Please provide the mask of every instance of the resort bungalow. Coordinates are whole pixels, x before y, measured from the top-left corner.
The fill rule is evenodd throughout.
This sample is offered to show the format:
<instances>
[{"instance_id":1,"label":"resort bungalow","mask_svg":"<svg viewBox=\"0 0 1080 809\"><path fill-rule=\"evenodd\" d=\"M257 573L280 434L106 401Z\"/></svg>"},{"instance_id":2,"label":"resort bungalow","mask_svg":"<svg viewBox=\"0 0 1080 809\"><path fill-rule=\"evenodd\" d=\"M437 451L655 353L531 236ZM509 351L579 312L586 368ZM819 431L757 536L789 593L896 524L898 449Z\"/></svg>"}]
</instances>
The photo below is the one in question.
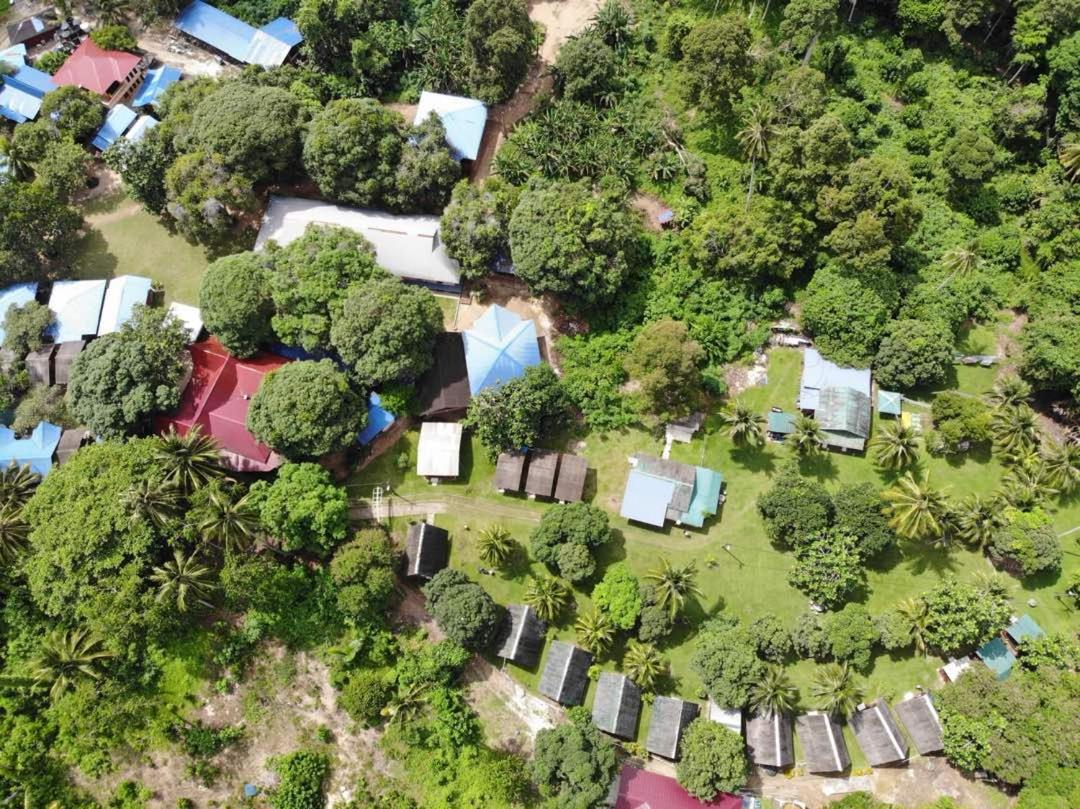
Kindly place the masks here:
<instances>
[{"instance_id":1,"label":"resort bungalow","mask_svg":"<svg viewBox=\"0 0 1080 809\"><path fill-rule=\"evenodd\" d=\"M546 450L523 451L502 453L497 458L494 486L502 494L525 492L531 497L553 498L562 503L582 501L587 473L587 462L578 456Z\"/></svg>"},{"instance_id":2,"label":"resort bungalow","mask_svg":"<svg viewBox=\"0 0 1080 809\"><path fill-rule=\"evenodd\" d=\"M0 115L17 124L35 119L40 111L42 100L46 94L55 90L57 86L50 75L29 66L24 65L19 67L10 75L0 75Z\"/></svg>"},{"instance_id":3,"label":"resort bungalow","mask_svg":"<svg viewBox=\"0 0 1080 809\"><path fill-rule=\"evenodd\" d=\"M897 713L918 753L922 755L929 755L943 750L943 728L938 714L931 698L928 694L920 694L899 702L894 706Z\"/></svg>"},{"instance_id":4,"label":"resort bungalow","mask_svg":"<svg viewBox=\"0 0 1080 809\"><path fill-rule=\"evenodd\" d=\"M559 453L554 451L541 449L529 451L524 490L531 500L540 497L547 499L551 497L554 491L556 474L559 463Z\"/></svg>"},{"instance_id":5,"label":"resort bungalow","mask_svg":"<svg viewBox=\"0 0 1080 809\"><path fill-rule=\"evenodd\" d=\"M132 143L136 143L140 141L146 136L149 131L158 126L160 122L151 115L140 115L123 136L124 140Z\"/></svg>"},{"instance_id":6,"label":"resort bungalow","mask_svg":"<svg viewBox=\"0 0 1080 809\"><path fill-rule=\"evenodd\" d=\"M57 465L64 465L80 448L93 440L92 434L88 430L78 429L64 429L56 448L55 455Z\"/></svg>"},{"instance_id":7,"label":"resort bungalow","mask_svg":"<svg viewBox=\"0 0 1080 809\"><path fill-rule=\"evenodd\" d=\"M69 385L71 369L75 360L81 353L86 345L86 341L80 340L72 340L58 344L52 358L52 384L59 385Z\"/></svg>"},{"instance_id":8,"label":"resort bungalow","mask_svg":"<svg viewBox=\"0 0 1080 809\"><path fill-rule=\"evenodd\" d=\"M809 348L804 351L802 375L799 398L799 409L814 416L824 434L826 445L846 451L862 452L870 435L871 417L871 370L844 368L823 358L816 349Z\"/></svg>"},{"instance_id":9,"label":"resort bungalow","mask_svg":"<svg viewBox=\"0 0 1080 809\"><path fill-rule=\"evenodd\" d=\"M267 68L278 67L285 63L294 48L302 42L303 38L294 22L284 17L279 17L258 29L200 0L195 0L180 12L174 23L175 28L186 36L235 63L259 65Z\"/></svg>"},{"instance_id":10,"label":"resort bungalow","mask_svg":"<svg viewBox=\"0 0 1080 809\"><path fill-rule=\"evenodd\" d=\"M87 36L52 77L58 86L78 86L99 96L107 106L111 107L122 100L140 84L146 71L147 63L141 56L123 51L103 50Z\"/></svg>"},{"instance_id":11,"label":"resort bungalow","mask_svg":"<svg viewBox=\"0 0 1080 809\"><path fill-rule=\"evenodd\" d=\"M54 282L47 307L52 311L54 322L45 333L57 343L72 341L89 340L97 335L107 284L106 280L70 280Z\"/></svg>"},{"instance_id":12,"label":"resort bungalow","mask_svg":"<svg viewBox=\"0 0 1080 809\"><path fill-rule=\"evenodd\" d=\"M999 635L993 638L977 650L975 654L994 674L997 680L1004 680L1010 675L1017 658L1015 654Z\"/></svg>"},{"instance_id":13,"label":"resort bungalow","mask_svg":"<svg viewBox=\"0 0 1080 809\"><path fill-rule=\"evenodd\" d=\"M559 463L558 475L555 488L554 499L561 503L579 502L583 499L588 470L587 461L582 457L561 452Z\"/></svg>"},{"instance_id":14,"label":"resort bungalow","mask_svg":"<svg viewBox=\"0 0 1080 809\"><path fill-rule=\"evenodd\" d=\"M407 533L405 554L406 560L406 576L411 578L430 579L441 570L447 566L449 558L449 535L446 530L426 522L414 523L410 525Z\"/></svg>"},{"instance_id":15,"label":"resort bungalow","mask_svg":"<svg viewBox=\"0 0 1080 809\"><path fill-rule=\"evenodd\" d=\"M522 491L527 453L522 451L500 453L497 459L494 482L495 488L501 493L517 493Z\"/></svg>"},{"instance_id":16,"label":"resort bungalow","mask_svg":"<svg viewBox=\"0 0 1080 809\"><path fill-rule=\"evenodd\" d=\"M743 798L735 794L721 793L708 801L701 801L691 795L673 778L626 764L619 773L613 796L613 809L741 809L745 806Z\"/></svg>"},{"instance_id":17,"label":"resort bungalow","mask_svg":"<svg viewBox=\"0 0 1080 809\"><path fill-rule=\"evenodd\" d=\"M593 661L592 655L584 649L564 641L553 641L549 650L539 685L539 693L564 706L575 706L583 703L589 680L588 673Z\"/></svg>"},{"instance_id":18,"label":"resort bungalow","mask_svg":"<svg viewBox=\"0 0 1080 809\"><path fill-rule=\"evenodd\" d=\"M814 773L837 773L849 769L851 762L841 728L826 712L813 711L795 718L795 727L801 742L808 771Z\"/></svg>"},{"instance_id":19,"label":"resort bungalow","mask_svg":"<svg viewBox=\"0 0 1080 809\"><path fill-rule=\"evenodd\" d=\"M475 160L479 153L487 118L487 111L485 105L477 99L448 95L426 91L422 91L418 103L413 123L419 125L426 121L431 114L435 114L444 125L446 142L455 160Z\"/></svg>"},{"instance_id":20,"label":"resort bungalow","mask_svg":"<svg viewBox=\"0 0 1080 809\"><path fill-rule=\"evenodd\" d=\"M850 724L858 743L870 765L875 767L894 764L906 761L908 757L907 745L892 715L887 702L883 699L879 699L860 708L851 716Z\"/></svg>"},{"instance_id":21,"label":"resort bungalow","mask_svg":"<svg viewBox=\"0 0 1080 809\"><path fill-rule=\"evenodd\" d=\"M463 335L458 332L443 332L436 336L432 366L419 378L417 386L417 397L419 416L425 420L455 421L463 417L471 400Z\"/></svg>"},{"instance_id":22,"label":"resort bungalow","mask_svg":"<svg viewBox=\"0 0 1080 809\"><path fill-rule=\"evenodd\" d=\"M461 446L463 429L460 424L449 422L424 422L421 427L418 451L417 474L428 479L431 483L437 483L439 479L453 479L459 476Z\"/></svg>"},{"instance_id":23,"label":"resort bungalow","mask_svg":"<svg viewBox=\"0 0 1080 809\"><path fill-rule=\"evenodd\" d=\"M43 477L48 474L53 464L53 457L63 431L59 426L41 421L27 438L18 438L12 429L6 426L0 425L0 468L7 468L11 466L28 467L33 472Z\"/></svg>"},{"instance_id":24,"label":"resort bungalow","mask_svg":"<svg viewBox=\"0 0 1080 809\"><path fill-rule=\"evenodd\" d=\"M57 349L56 344L49 343L34 351L29 352L25 357L24 362L31 385L55 385L53 374L53 359Z\"/></svg>"},{"instance_id":25,"label":"resort bungalow","mask_svg":"<svg viewBox=\"0 0 1080 809\"><path fill-rule=\"evenodd\" d=\"M755 765L776 769L785 769L794 765L794 749L791 719L784 714L774 713L763 714L759 713L750 716L746 724L746 736L750 757Z\"/></svg>"},{"instance_id":26,"label":"resort bungalow","mask_svg":"<svg viewBox=\"0 0 1080 809\"><path fill-rule=\"evenodd\" d=\"M511 605L507 608L499 638L496 655L525 668L532 668L539 662L540 651L546 631L546 626L531 607L524 605Z\"/></svg>"},{"instance_id":27,"label":"resort bungalow","mask_svg":"<svg viewBox=\"0 0 1080 809\"><path fill-rule=\"evenodd\" d=\"M648 733L645 745L648 752L671 760L677 760L680 756L680 746L682 734L688 725L698 716L699 706L695 703L672 697L659 696L654 699Z\"/></svg>"},{"instance_id":28,"label":"resort bungalow","mask_svg":"<svg viewBox=\"0 0 1080 809\"><path fill-rule=\"evenodd\" d=\"M641 690L629 677L619 673L602 672L598 680L592 713L593 722L600 730L623 739L634 739L637 734L637 726L641 708Z\"/></svg>"},{"instance_id":29,"label":"resort bungalow","mask_svg":"<svg viewBox=\"0 0 1080 809\"><path fill-rule=\"evenodd\" d=\"M473 397L488 387L495 387L524 375L527 368L541 364L541 354L535 324L500 306L494 305L489 307L463 335L465 355L470 392Z\"/></svg>"},{"instance_id":30,"label":"resort bungalow","mask_svg":"<svg viewBox=\"0 0 1080 809\"><path fill-rule=\"evenodd\" d=\"M1024 615L1012 622L1004 631L1009 644L1015 651L1019 651L1021 644L1026 641L1038 639L1044 637L1046 633L1028 614Z\"/></svg>"},{"instance_id":31,"label":"resort bungalow","mask_svg":"<svg viewBox=\"0 0 1080 809\"><path fill-rule=\"evenodd\" d=\"M628 477L620 512L627 519L662 528L667 521L701 528L706 518L717 514L724 477L717 471L647 455L640 455L631 460L632 467Z\"/></svg>"}]
</instances>

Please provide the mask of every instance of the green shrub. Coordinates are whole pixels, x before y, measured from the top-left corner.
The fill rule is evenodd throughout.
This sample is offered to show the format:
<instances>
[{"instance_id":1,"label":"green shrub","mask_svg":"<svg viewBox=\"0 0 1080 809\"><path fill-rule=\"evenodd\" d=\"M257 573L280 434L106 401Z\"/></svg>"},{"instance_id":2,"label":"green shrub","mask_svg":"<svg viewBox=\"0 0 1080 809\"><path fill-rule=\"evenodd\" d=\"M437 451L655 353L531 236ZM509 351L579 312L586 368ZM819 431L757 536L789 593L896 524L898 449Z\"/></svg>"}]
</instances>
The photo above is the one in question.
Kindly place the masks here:
<instances>
[{"instance_id":1,"label":"green shrub","mask_svg":"<svg viewBox=\"0 0 1080 809\"><path fill-rule=\"evenodd\" d=\"M270 804L273 809L321 809L325 806L324 783L329 771L329 758L324 754L306 750L302 750L270 759L270 767L278 775L279 783L270 796Z\"/></svg>"},{"instance_id":2,"label":"green shrub","mask_svg":"<svg viewBox=\"0 0 1080 809\"><path fill-rule=\"evenodd\" d=\"M341 691L337 699L338 705L344 711L355 721L365 726L377 725L380 721L382 709L389 703L393 689L376 671L363 670L354 674Z\"/></svg>"}]
</instances>

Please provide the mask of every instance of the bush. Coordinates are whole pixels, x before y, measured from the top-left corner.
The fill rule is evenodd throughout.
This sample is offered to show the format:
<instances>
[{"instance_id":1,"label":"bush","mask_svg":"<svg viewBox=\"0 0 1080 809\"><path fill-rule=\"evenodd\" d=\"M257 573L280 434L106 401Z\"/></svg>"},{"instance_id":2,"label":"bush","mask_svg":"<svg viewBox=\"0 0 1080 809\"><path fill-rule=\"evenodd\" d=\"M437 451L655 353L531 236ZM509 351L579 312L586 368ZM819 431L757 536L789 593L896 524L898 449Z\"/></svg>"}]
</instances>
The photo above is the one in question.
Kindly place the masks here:
<instances>
[{"instance_id":1,"label":"bush","mask_svg":"<svg viewBox=\"0 0 1080 809\"><path fill-rule=\"evenodd\" d=\"M44 331L54 322L51 310L36 301L31 301L23 305L9 307L3 318L3 329L4 333L3 348L13 353L17 362L21 363L26 354L41 348L44 343Z\"/></svg>"},{"instance_id":2,"label":"bush","mask_svg":"<svg viewBox=\"0 0 1080 809\"><path fill-rule=\"evenodd\" d=\"M105 50L138 52L138 44L135 38L127 27L123 25L106 25L93 30L90 34L90 39L99 47Z\"/></svg>"},{"instance_id":3,"label":"bush","mask_svg":"<svg viewBox=\"0 0 1080 809\"><path fill-rule=\"evenodd\" d=\"M743 707L748 701L751 687L760 680L765 670L765 664L758 658L756 640L737 618L722 613L706 623L701 629L690 665L701 679L715 704L738 708Z\"/></svg>"},{"instance_id":4,"label":"bush","mask_svg":"<svg viewBox=\"0 0 1080 809\"><path fill-rule=\"evenodd\" d=\"M1050 518L1041 508L1027 513L1014 508L1005 508L1004 515L1006 524L996 532L988 548L989 554L995 563L1023 577L1061 569L1062 550Z\"/></svg>"},{"instance_id":5,"label":"bush","mask_svg":"<svg viewBox=\"0 0 1080 809\"><path fill-rule=\"evenodd\" d=\"M381 720L381 711L389 702L393 694L393 688L377 672L365 670L352 675L337 697L337 705L355 721L366 727L377 725Z\"/></svg>"},{"instance_id":6,"label":"bush","mask_svg":"<svg viewBox=\"0 0 1080 809\"><path fill-rule=\"evenodd\" d=\"M325 754L302 750L293 753L273 758L269 762L270 767L277 775L280 781L270 794L270 804L273 809L321 809L325 806L324 783L329 773L329 759Z\"/></svg>"},{"instance_id":7,"label":"bush","mask_svg":"<svg viewBox=\"0 0 1080 809\"><path fill-rule=\"evenodd\" d=\"M592 591L591 597L595 606L609 617L617 628L631 630L637 622L643 606L640 583L625 563L618 563L608 568L603 578Z\"/></svg>"},{"instance_id":8,"label":"bush","mask_svg":"<svg viewBox=\"0 0 1080 809\"><path fill-rule=\"evenodd\" d=\"M63 427L73 426L73 423L68 414L63 387L57 386L35 386L29 390L17 406L11 428L19 435L29 434L42 420Z\"/></svg>"},{"instance_id":9,"label":"bush","mask_svg":"<svg viewBox=\"0 0 1080 809\"><path fill-rule=\"evenodd\" d=\"M274 310L264 258L253 253L242 253L218 259L207 268L200 285L200 308L205 327L235 356L245 358L254 355L260 347L274 339L270 323Z\"/></svg>"},{"instance_id":10,"label":"bush","mask_svg":"<svg viewBox=\"0 0 1080 809\"><path fill-rule=\"evenodd\" d=\"M789 575L791 585L805 593L814 603L827 607L837 606L847 601L854 591L865 585L865 576L857 538L848 533L837 530L831 530L819 538L812 541L797 551L797 559Z\"/></svg>"},{"instance_id":11,"label":"bush","mask_svg":"<svg viewBox=\"0 0 1080 809\"><path fill-rule=\"evenodd\" d=\"M669 609L654 603L648 603L641 611L637 636L641 642L648 644L655 644L667 638L671 633L674 626L674 621Z\"/></svg>"},{"instance_id":12,"label":"bush","mask_svg":"<svg viewBox=\"0 0 1080 809\"><path fill-rule=\"evenodd\" d=\"M927 448L940 454L956 454L967 450L971 444L979 444L989 442L991 438L990 426L991 422L990 408L979 399L969 397L954 391L944 391L935 396L932 403L931 414L934 425L934 432L927 442Z\"/></svg>"},{"instance_id":13,"label":"bush","mask_svg":"<svg viewBox=\"0 0 1080 809\"><path fill-rule=\"evenodd\" d=\"M563 577L573 581L579 581L592 575L595 565L590 552L610 540L610 529L606 512L585 502L566 505L557 505L544 512L538 525L531 535L532 555L539 561L558 570ZM564 551L569 546L578 546ZM564 562L568 569L563 569Z\"/></svg>"},{"instance_id":14,"label":"bush","mask_svg":"<svg viewBox=\"0 0 1080 809\"><path fill-rule=\"evenodd\" d=\"M872 558L894 544L896 537L888 523L888 519L883 512L880 493L874 484L868 482L844 486L839 489L832 498L835 529L850 535L856 538L861 556L864 560Z\"/></svg>"},{"instance_id":15,"label":"bush","mask_svg":"<svg viewBox=\"0 0 1080 809\"><path fill-rule=\"evenodd\" d=\"M503 610L495 603L484 589L459 570L446 568L437 573L423 588L428 604L429 611L448 638L461 646L475 650L485 647L491 640L503 616Z\"/></svg>"},{"instance_id":16,"label":"bush","mask_svg":"<svg viewBox=\"0 0 1080 809\"><path fill-rule=\"evenodd\" d=\"M831 654L831 647L822 616L816 613L811 612L802 614L797 618L792 635L792 644L797 655L802 658L820 661L828 660Z\"/></svg>"},{"instance_id":17,"label":"bush","mask_svg":"<svg viewBox=\"0 0 1080 809\"><path fill-rule=\"evenodd\" d=\"M781 622L779 618L771 613L766 613L755 619L749 626L749 631L755 642L758 656L767 661L781 664L792 651L792 642L791 635Z\"/></svg>"},{"instance_id":18,"label":"bush","mask_svg":"<svg viewBox=\"0 0 1080 809\"><path fill-rule=\"evenodd\" d=\"M871 661L871 652L879 634L870 615L864 606L857 604L847 604L841 611L827 616L824 623L832 657L839 662L847 662L855 669L863 671L869 668Z\"/></svg>"},{"instance_id":19,"label":"bush","mask_svg":"<svg viewBox=\"0 0 1080 809\"><path fill-rule=\"evenodd\" d=\"M55 74L63 65L67 60L69 54L60 50L52 50L38 56L34 61L34 67L41 71L51 75Z\"/></svg>"},{"instance_id":20,"label":"bush","mask_svg":"<svg viewBox=\"0 0 1080 809\"><path fill-rule=\"evenodd\" d=\"M909 320L898 320L890 323L878 349L874 364L875 375L879 385L894 390L904 390L938 384L946 379L952 364L954 338L945 325L935 321Z\"/></svg>"},{"instance_id":21,"label":"bush","mask_svg":"<svg viewBox=\"0 0 1080 809\"><path fill-rule=\"evenodd\" d=\"M355 621L362 622L376 620L383 615L396 595L396 585L395 568L398 556L389 537L382 530L366 530L358 533L352 541L337 549L330 566L331 577L336 586L338 605L342 612Z\"/></svg>"},{"instance_id":22,"label":"bush","mask_svg":"<svg viewBox=\"0 0 1080 809\"><path fill-rule=\"evenodd\" d=\"M927 608L927 643L942 654L953 654L962 653L986 642L1006 625L1010 612L1008 604L1004 599L979 587L950 578L922 596Z\"/></svg>"}]
</instances>

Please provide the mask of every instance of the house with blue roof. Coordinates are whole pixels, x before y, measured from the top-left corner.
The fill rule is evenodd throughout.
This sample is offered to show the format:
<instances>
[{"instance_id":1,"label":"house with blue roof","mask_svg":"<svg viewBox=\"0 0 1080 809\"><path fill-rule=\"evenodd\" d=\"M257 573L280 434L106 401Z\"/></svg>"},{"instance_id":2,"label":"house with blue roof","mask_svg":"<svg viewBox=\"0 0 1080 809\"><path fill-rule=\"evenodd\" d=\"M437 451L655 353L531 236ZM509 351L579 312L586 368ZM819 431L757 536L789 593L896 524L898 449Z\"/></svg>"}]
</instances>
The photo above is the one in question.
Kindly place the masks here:
<instances>
[{"instance_id":1,"label":"house with blue roof","mask_svg":"<svg viewBox=\"0 0 1080 809\"><path fill-rule=\"evenodd\" d=\"M823 432L826 445L841 450L863 451L870 434L872 412L871 397L871 369L855 369L840 366L822 357L816 349L807 348L804 352L798 407L813 416Z\"/></svg>"},{"instance_id":2,"label":"house with blue roof","mask_svg":"<svg viewBox=\"0 0 1080 809\"><path fill-rule=\"evenodd\" d=\"M128 129L135 121L138 116L136 112L124 104L118 104L109 111L103 124L91 141L91 145L100 151L104 151L115 143Z\"/></svg>"},{"instance_id":3,"label":"house with blue roof","mask_svg":"<svg viewBox=\"0 0 1080 809\"><path fill-rule=\"evenodd\" d=\"M715 470L646 455L640 455L633 459L625 490L620 513L626 519L662 528L668 520L677 524L701 528L708 517L715 516L722 500L724 481L722 474Z\"/></svg>"},{"instance_id":4,"label":"house with blue roof","mask_svg":"<svg viewBox=\"0 0 1080 809\"><path fill-rule=\"evenodd\" d=\"M132 107L139 107L157 104L162 94L173 84L181 79L183 73L177 67L163 66L148 71L143 82L132 98L130 103Z\"/></svg>"},{"instance_id":5,"label":"house with blue roof","mask_svg":"<svg viewBox=\"0 0 1080 809\"><path fill-rule=\"evenodd\" d=\"M9 47L5 49L0 50L0 61L6 64L11 68L18 68L26 65L27 51L27 46L20 43Z\"/></svg>"},{"instance_id":6,"label":"house with blue roof","mask_svg":"<svg viewBox=\"0 0 1080 809\"><path fill-rule=\"evenodd\" d=\"M149 301L153 282L149 278L131 275L122 275L109 280L102 305L97 334L102 335L118 331L122 325L131 319L136 305L146 305Z\"/></svg>"},{"instance_id":7,"label":"house with blue roof","mask_svg":"<svg viewBox=\"0 0 1080 809\"><path fill-rule=\"evenodd\" d=\"M386 431L394 423L396 416L382 406L381 398L378 394L373 392L369 396L366 425L357 438L356 443L361 446L365 446L369 444L379 435Z\"/></svg>"},{"instance_id":8,"label":"house with blue roof","mask_svg":"<svg viewBox=\"0 0 1080 809\"><path fill-rule=\"evenodd\" d=\"M28 438L18 438L9 427L0 425L0 468L6 468L13 465L19 467L27 466L36 473L44 477L53 466L53 457L63 431L61 427L47 422L40 422Z\"/></svg>"},{"instance_id":9,"label":"house with blue roof","mask_svg":"<svg viewBox=\"0 0 1080 809\"><path fill-rule=\"evenodd\" d=\"M200 0L195 0L180 12L174 24L180 32L238 63L273 67L282 65L296 46L304 39L295 23L287 18L278 18L258 29Z\"/></svg>"},{"instance_id":10,"label":"house with blue roof","mask_svg":"<svg viewBox=\"0 0 1080 809\"><path fill-rule=\"evenodd\" d=\"M500 385L523 375L528 367L541 364L541 357L535 324L500 306L493 304L463 335L466 362L470 391L474 396L486 388Z\"/></svg>"},{"instance_id":11,"label":"house with blue roof","mask_svg":"<svg viewBox=\"0 0 1080 809\"><path fill-rule=\"evenodd\" d=\"M134 143L141 141L149 131L159 125L159 120L150 115L140 115L133 125L127 131L124 136L124 140Z\"/></svg>"},{"instance_id":12,"label":"house with blue roof","mask_svg":"<svg viewBox=\"0 0 1080 809\"><path fill-rule=\"evenodd\" d=\"M446 131L446 141L455 160L475 160L479 153L487 118L487 107L479 100L470 98L423 91L420 96L414 120L414 125L420 125L433 113L439 117Z\"/></svg>"},{"instance_id":13,"label":"house with blue roof","mask_svg":"<svg viewBox=\"0 0 1080 809\"><path fill-rule=\"evenodd\" d=\"M976 654L991 670L995 675L996 679L1002 680L1008 677L1017 659L1015 655L1002 638L998 636L989 641L977 650Z\"/></svg>"},{"instance_id":14,"label":"house with blue roof","mask_svg":"<svg viewBox=\"0 0 1080 809\"><path fill-rule=\"evenodd\" d=\"M2 85L0 85L0 115L16 123L23 123L37 117L44 96L58 87L49 75L32 67L22 65L14 74L2 76Z\"/></svg>"},{"instance_id":15,"label":"house with blue roof","mask_svg":"<svg viewBox=\"0 0 1080 809\"><path fill-rule=\"evenodd\" d=\"M83 340L97 335L99 323L107 285L106 280L70 280L54 282L48 305L54 316L54 323L46 332L57 343Z\"/></svg>"}]
</instances>

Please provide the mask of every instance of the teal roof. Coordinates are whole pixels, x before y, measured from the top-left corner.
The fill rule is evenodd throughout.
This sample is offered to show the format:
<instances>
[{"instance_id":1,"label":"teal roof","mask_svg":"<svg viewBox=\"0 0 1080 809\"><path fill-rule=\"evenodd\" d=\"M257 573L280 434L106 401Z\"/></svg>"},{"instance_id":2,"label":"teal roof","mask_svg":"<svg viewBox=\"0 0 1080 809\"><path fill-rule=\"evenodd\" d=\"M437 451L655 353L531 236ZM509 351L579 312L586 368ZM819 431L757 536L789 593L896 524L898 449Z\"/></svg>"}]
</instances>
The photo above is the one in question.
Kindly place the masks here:
<instances>
[{"instance_id":1,"label":"teal roof","mask_svg":"<svg viewBox=\"0 0 1080 809\"><path fill-rule=\"evenodd\" d=\"M1045 636L1045 631L1028 614L1024 614L1013 624L1005 629L1009 637L1017 644L1019 644L1026 640L1035 639Z\"/></svg>"},{"instance_id":2,"label":"teal roof","mask_svg":"<svg viewBox=\"0 0 1080 809\"><path fill-rule=\"evenodd\" d=\"M898 392L879 390L877 409L879 414L897 415L901 415L902 405L902 394Z\"/></svg>"},{"instance_id":3,"label":"teal roof","mask_svg":"<svg viewBox=\"0 0 1080 809\"><path fill-rule=\"evenodd\" d=\"M1010 651L1004 641L1000 637L996 637L985 644L976 652L977 656L993 671L997 679L1001 680L1008 677L1017 657Z\"/></svg>"},{"instance_id":4,"label":"teal roof","mask_svg":"<svg viewBox=\"0 0 1080 809\"><path fill-rule=\"evenodd\" d=\"M794 430L795 416L789 413L771 411L768 416L768 432L786 435L791 434Z\"/></svg>"},{"instance_id":5,"label":"teal roof","mask_svg":"<svg viewBox=\"0 0 1080 809\"><path fill-rule=\"evenodd\" d=\"M699 528L703 526L705 519L716 514L719 503L719 499L724 480L722 474L717 471L701 467L695 467L695 484L692 497L688 511L682 515L681 522Z\"/></svg>"}]
</instances>

